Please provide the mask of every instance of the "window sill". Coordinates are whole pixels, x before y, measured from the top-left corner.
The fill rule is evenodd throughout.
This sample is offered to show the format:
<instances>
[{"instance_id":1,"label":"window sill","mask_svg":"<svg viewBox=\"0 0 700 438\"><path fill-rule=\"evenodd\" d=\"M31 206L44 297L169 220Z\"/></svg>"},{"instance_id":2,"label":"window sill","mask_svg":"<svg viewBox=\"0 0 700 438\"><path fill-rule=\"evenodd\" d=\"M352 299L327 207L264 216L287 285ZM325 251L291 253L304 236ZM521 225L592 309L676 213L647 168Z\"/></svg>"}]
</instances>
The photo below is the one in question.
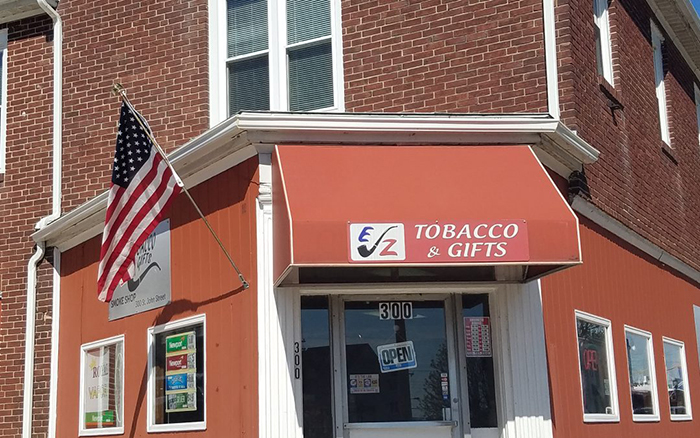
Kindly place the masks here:
<instances>
[{"instance_id":1,"label":"window sill","mask_svg":"<svg viewBox=\"0 0 700 438\"><path fill-rule=\"evenodd\" d=\"M584 414L584 423L614 423L620 421L619 415L607 414Z\"/></svg>"},{"instance_id":2,"label":"window sill","mask_svg":"<svg viewBox=\"0 0 700 438\"><path fill-rule=\"evenodd\" d=\"M671 421L692 421L692 415L671 415Z\"/></svg>"},{"instance_id":3,"label":"window sill","mask_svg":"<svg viewBox=\"0 0 700 438\"><path fill-rule=\"evenodd\" d=\"M206 430L206 426L205 422L195 422L191 423L185 423L163 424L152 424L148 425L147 429L147 433L159 433L170 432L193 431L202 431Z\"/></svg>"},{"instance_id":4,"label":"window sill","mask_svg":"<svg viewBox=\"0 0 700 438\"><path fill-rule=\"evenodd\" d=\"M679 161L676 157L676 151L669 145L666 142L662 141L661 144L661 149L665 156L666 155L674 164L678 165Z\"/></svg>"},{"instance_id":5,"label":"window sill","mask_svg":"<svg viewBox=\"0 0 700 438\"><path fill-rule=\"evenodd\" d=\"M79 436L101 436L124 435L124 427L123 426L119 427L115 427L99 429L81 429L79 432Z\"/></svg>"},{"instance_id":6,"label":"window sill","mask_svg":"<svg viewBox=\"0 0 700 438\"><path fill-rule=\"evenodd\" d=\"M661 420L660 419L659 415L634 415L633 413L633 421L636 422L658 422Z\"/></svg>"},{"instance_id":7,"label":"window sill","mask_svg":"<svg viewBox=\"0 0 700 438\"><path fill-rule=\"evenodd\" d=\"M598 84L601 91L608 99L608 105L612 110L618 109L623 110L624 108L620 94L604 77L599 75L598 78Z\"/></svg>"}]
</instances>

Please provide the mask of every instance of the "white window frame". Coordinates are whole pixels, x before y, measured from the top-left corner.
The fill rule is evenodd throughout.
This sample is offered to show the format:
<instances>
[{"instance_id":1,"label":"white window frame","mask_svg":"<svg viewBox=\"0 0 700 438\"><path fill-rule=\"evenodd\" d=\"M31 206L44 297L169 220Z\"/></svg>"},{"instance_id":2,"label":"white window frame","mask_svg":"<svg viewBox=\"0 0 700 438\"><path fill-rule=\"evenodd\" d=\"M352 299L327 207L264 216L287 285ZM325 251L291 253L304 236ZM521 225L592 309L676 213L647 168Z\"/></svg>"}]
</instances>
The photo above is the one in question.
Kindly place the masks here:
<instances>
[{"instance_id":1,"label":"white window frame","mask_svg":"<svg viewBox=\"0 0 700 438\"><path fill-rule=\"evenodd\" d=\"M584 422L588 423L603 422L619 422L620 418L617 385L611 321L607 319L585 312L579 310L575 310L574 324L576 341L575 343L577 352L576 353L577 361L576 365L579 373L579 378L581 393L581 405ZM610 382L610 395L612 407L614 412L610 414L586 414L583 396L583 378L580 364L581 362L578 335L578 319L602 326L606 328L606 351L607 357L608 375Z\"/></svg>"},{"instance_id":2,"label":"white window frame","mask_svg":"<svg viewBox=\"0 0 700 438\"><path fill-rule=\"evenodd\" d=\"M286 0L268 0L268 48L270 96L270 111L289 111L288 92L288 72L287 49L311 44L320 40L331 38L334 106L315 110L310 112L341 112L345 111L342 44L341 0L330 0L331 36L287 46ZM210 126L216 125L229 117L228 112L227 38L227 21L226 0L208 0L209 12L209 30ZM249 54L238 57L242 60L256 54Z\"/></svg>"},{"instance_id":3,"label":"white window frame","mask_svg":"<svg viewBox=\"0 0 700 438\"><path fill-rule=\"evenodd\" d=\"M8 68L7 62L8 60L7 50L8 42L8 33L7 28L0 30L0 59L2 63L2 72L0 80L0 84L2 95L0 102L1 107L0 109L0 180L2 180L2 176L6 171L6 138L7 126L6 122L7 118L7 100L8 90L7 86Z\"/></svg>"},{"instance_id":4,"label":"white window frame","mask_svg":"<svg viewBox=\"0 0 700 438\"><path fill-rule=\"evenodd\" d=\"M684 342L674 339L666 337L662 338L664 344L667 343L681 348L681 364L683 368L684 390L685 403L687 414L670 414L671 421L692 421L692 415L691 399L688 376L688 371L685 346ZM668 401L667 386L667 382L668 378L667 373L665 351L664 352L664 372L665 380L664 385L667 403L671 403Z\"/></svg>"},{"instance_id":5,"label":"white window frame","mask_svg":"<svg viewBox=\"0 0 700 438\"><path fill-rule=\"evenodd\" d=\"M207 342L206 329L206 314L201 314L178 320L169 322L164 324L148 328L147 344L148 364L147 413L147 433L166 432L189 431L197 431L206 430L207 412L207 403L208 391L206 385L207 374L206 369L206 346ZM204 362L202 366L203 385L205 389L204 416L204 420L198 422L163 424L155 424L155 417L155 341L156 335L165 332L197 325L202 324L203 341L204 349L203 354Z\"/></svg>"},{"instance_id":6,"label":"white window frame","mask_svg":"<svg viewBox=\"0 0 700 438\"><path fill-rule=\"evenodd\" d=\"M608 0L594 0L594 22L600 31L601 61L602 63L601 67L603 74L603 78L612 86L614 87L612 50L611 35L609 17L609 7Z\"/></svg>"},{"instance_id":7,"label":"white window frame","mask_svg":"<svg viewBox=\"0 0 700 438\"><path fill-rule=\"evenodd\" d=\"M653 54L655 80L661 136L662 141L667 145L671 147L670 127L669 129L668 111L663 67L663 46L664 38L661 32L655 23L651 20L651 31Z\"/></svg>"},{"instance_id":8,"label":"white window frame","mask_svg":"<svg viewBox=\"0 0 700 438\"><path fill-rule=\"evenodd\" d=\"M653 335L649 332L626 325L625 326L625 345L627 332L628 333L646 338L647 344L647 358L649 366L649 370L651 381L651 388L653 408L654 414L633 414L633 421L638 422L653 422L660 421L658 390L654 356L653 343ZM628 375L630 370L629 355L627 355L628 367ZM631 374L628 380L630 383L630 395L631 393Z\"/></svg>"},{"instance_id":9,"label":"white window frame","mask_svg":"<svg viewBox=\"0 0 700 438\"><path fill-rule=\"evenodd\" d=\"M80 370L79 414L79 419L78 423L79 431L79 436L93 436L120 435L124 434L124 405L126 356L125 336L123 334L112 337L95 341L81 345ZM88 429L84 427L85 417L85 357L88 351L120 343L122 343L122 356L121 387L122 389L121 394L122 422L121 426L95 429Z\"/></svg>"}]
</instances>

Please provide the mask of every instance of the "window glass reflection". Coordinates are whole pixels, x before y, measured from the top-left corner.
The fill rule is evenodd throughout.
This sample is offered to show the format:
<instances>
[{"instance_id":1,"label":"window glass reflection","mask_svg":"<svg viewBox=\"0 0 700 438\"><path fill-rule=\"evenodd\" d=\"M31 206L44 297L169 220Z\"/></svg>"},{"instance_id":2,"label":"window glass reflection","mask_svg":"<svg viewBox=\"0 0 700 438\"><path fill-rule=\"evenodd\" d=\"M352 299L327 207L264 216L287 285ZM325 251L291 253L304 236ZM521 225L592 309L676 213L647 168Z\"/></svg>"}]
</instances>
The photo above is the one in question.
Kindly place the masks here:
<instances>
[{"instance_id":1,"label":"window glass reflection","mask_svg":"<svg viewBox=\"0 0 700 438\"><path fill-rule=\"evenodd\" d=\"M679 345L664 341L664 354L666 370L668 395L670 405L671 415L684 415L688 414L686 406L686 395L685 374L683 366L683 348Z\"/></svg>"},{"instance_id":2,"label":"window glass reflection","mask_svg":"<svg viewBox=\"0 0 700 438\"><path fill-rule=\"evenodd\" d=\"M588 414L614 414L612 406L607 351L606 326L579 319L577 319L577 326L579 349L579 354L583 396L584 412Z\"/></svg>"},{"instance_id":3,"label":"window glass reflection","mask_svg":"<svg viewBox=\"0 0 700 438\"><path fill-rule=\"evenodd\" d=\"M472 428L482 428L497 427L494 367L491 341L489 303L487 294L464 294L462 298L462 309L463 323L461 335L465 336L465 341L473 346L467 345L466 357L470 418ZM483 345L484 340L488 341L488 346ZM478 326L480 333L475 332Z\"/></svg>"},{"instance_id":4,"label":"window glass reflection","mask_svg":"<svg viewBox=\"0 0 700 438\"><path fill-rule=\"evenodd\" d=\"M446 337L444 301L412 301L411 312L406 305L398 308L381 309L378 301L345 302L345 329L349 422L368 422L451 421L447 342Z\"/></svg>"},{"instance_id":5,"label":"window glass reflection","mask_svg":"<svg viewBox=\"0 0 700 438\"><path fill-rule=\"evenodd\" d=\"M653 383L649 360L649 338L635 333L626 332L626 343L633 413L634 415L656 415L653 398Z\"/></svg>"}]
</instances>

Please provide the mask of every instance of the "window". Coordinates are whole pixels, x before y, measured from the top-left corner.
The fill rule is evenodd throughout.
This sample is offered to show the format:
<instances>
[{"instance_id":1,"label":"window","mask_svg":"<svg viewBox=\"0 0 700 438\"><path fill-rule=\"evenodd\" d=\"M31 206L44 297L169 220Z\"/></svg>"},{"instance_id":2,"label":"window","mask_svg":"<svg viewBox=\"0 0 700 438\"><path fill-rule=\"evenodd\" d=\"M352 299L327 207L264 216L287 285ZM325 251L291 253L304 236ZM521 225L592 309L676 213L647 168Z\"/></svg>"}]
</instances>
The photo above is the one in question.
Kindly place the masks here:
<instances>
[{"instance_id":1,"label":"window","mask_svg":"<svg viewBox=\"0 0 700 438\"><path fill-rule=\"evenodd\" d=\"M4 174L6 170L6 130L7 108L7 46L8 38L7 29L0 29L0 175ZM2 180L1 175L0 180Z\"/></svg>"},{"instance_id":2,"label":"window","mask_svg":"<svg viewBox=\"0 0 700 438\"><path fill-rule=\"evenodd\" d=\"M667 388L671 414L671 420L692 420L687 372L684 343L679 341L673 340L668 338L664 338L663 343L667 382Z\"/></svg>"},{"instance_id":3,"label":"window","mask_svg":"<svg viewBox=\"0 0 700 438\"><path fill-rule=\"evenodd\" d=\"M332 437L334 433L333 414L333 397L331 367L330 320L329 301L327 296L303 296L301 300L301 324L302 332L301 353L303 392L303 438L321 438ZM295 348L295 359L298 352Z\"/></svg>"},{"instance_id":4,"label":"window","mask_svg":"<svg viewBox=\"0 0 700 438\"><path fill-rule=\"evenodd\" d=\"M583 403L584 421L588 422L605 421L618 421L619 417L615 371L610 321L577 310L576 315L576 321Z\"/></svg>"},{"instance_id":5,"label":"window","mask_svg":"<svg viewBox=\"0 0 700 438\"><path fill-rule=\"evenodd\" d=\"M205 318L203 314L193 317L169 323L149 329L149 372L148 405L148 432L192 430L206 430L205 399Z\"/></svg>"},{"instance_id":6,"label":"window","mask_svg":"<svg viewBox=\"0 0 700 438\"><path fill-rule=\"evenodd\" d=\"M111 435L123 434L124 366L124 335L81 345L80 409L80 436Z\"/></svg>"},{"instance_id":7,"label":"window","mask_svg":"<svg viewBox=\"0 0 700 438\"><path fill-rule=\"evenodd\" d=\"M225 0L225 19L217 22L226 32L212 30L215 35L225 35L226 45L219 44L217 57L225 61L221 66L211 66L217 69L222 77L217 80L219 89L212 92L227 90L227 98L214 103L223 116L232 115L242 110L269 110L294 111L337 110L342 109L342 66L340 36L340 13L338 0Z\"/></svg>"},{"instance_id":8,"label":"window","mask_svg":"<svg viewBox=\"0 0 700 438\"><path fill-rule=\"evenodd\" d=\"M669 147L671 143L669 127L665 86L664 80L663 49L663 45L664 39L658 27L651 21L651 29L656 88L656 94L658 106L661 134L661 138Z\"/></svg>"},{"instance_id":9,"label":"window","mask_svg":"<svg viewBox=\"0 0 700 438\"><path fill-rule=\"evenodd\" d=\"M612 54L610 28L608 10L608 0L594 0L594 24L596 43L596 53L598 74L604 78L610 85L614 85L613 81Z\"/></svg>"},{"instance_id":10,"label":"window","mask_svg":"<svg viewBox=\"0 0 700 438\"><path fill-rule=\"evenodd\" d=\"M652 338L651 333L629 327L625 327L625 336L633 416L634 421L659 421L658 400L655 373Z\"/></svg>"},{"instance_id":11,"label":"window","mask_svg":"<svg viewBox=\"0 0 700 438\"><path fill-rule=\"evenodd\" d=\"M497 415L494 364L491 337L490 311L489 307L488 294L463 294L462 299L462 315L466 342L470 342L473 345L466 345L465 351L467 372L469 404L470 412L470 424L472 429L483 428L498 428ZM471 335L467 340L467 334Z\"/></svg>"}]
</instances>

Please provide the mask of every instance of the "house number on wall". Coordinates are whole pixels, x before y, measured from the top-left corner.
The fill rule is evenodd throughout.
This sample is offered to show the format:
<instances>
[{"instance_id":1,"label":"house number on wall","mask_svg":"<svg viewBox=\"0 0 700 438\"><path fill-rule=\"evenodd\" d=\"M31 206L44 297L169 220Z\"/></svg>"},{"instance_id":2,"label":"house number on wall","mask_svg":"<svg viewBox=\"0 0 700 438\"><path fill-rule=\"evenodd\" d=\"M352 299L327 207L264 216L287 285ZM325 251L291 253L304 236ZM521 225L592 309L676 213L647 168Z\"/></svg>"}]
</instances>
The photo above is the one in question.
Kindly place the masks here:
<instances>
[{"instance_id":1,"label":"house number on wall","mask_svg":"<svg viewBox=\"0 0 700 438\"><path fill-rule=\"evenodd\" d=\"M412 302L379 302L379 316L380 320L388 320L413 319Z\"/></svg>"},{"instance_id":2,"label":"house number on wall","mask_svg":"<svg viewBox=\"0 0 700 438\"><path fill-rule=\"evenodd\" d=\"M300 343L295 341L294 346L294 375L295 379L300 379L301 377L300 364L301 359L300 352Z\"/></svg>"}]
</instances>

